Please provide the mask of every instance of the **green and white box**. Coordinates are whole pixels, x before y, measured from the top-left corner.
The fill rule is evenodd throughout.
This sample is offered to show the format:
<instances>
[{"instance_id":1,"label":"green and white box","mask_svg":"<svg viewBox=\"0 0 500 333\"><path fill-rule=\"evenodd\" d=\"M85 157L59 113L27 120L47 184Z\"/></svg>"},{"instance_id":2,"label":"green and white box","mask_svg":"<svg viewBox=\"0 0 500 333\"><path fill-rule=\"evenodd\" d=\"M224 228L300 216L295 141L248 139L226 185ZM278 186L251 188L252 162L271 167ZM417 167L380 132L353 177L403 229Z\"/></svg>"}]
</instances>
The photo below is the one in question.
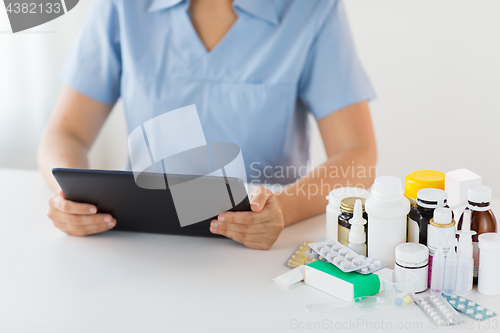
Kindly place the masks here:
<instances>
[{"instance_id":1,"label":"green and white box","mask_svg":"<svg viewBox=\"0 0 500 333\"><path fill-rule=\"evenodd\" d=\"M381 284L377 274L362 274L355 272L345 273L332 264L318 260L305 266L304 281L306 284L331 295L347 302L353 301L354 298L362 296L371 296L377 294L381 289Z\"/></svg>"}]
</instances>

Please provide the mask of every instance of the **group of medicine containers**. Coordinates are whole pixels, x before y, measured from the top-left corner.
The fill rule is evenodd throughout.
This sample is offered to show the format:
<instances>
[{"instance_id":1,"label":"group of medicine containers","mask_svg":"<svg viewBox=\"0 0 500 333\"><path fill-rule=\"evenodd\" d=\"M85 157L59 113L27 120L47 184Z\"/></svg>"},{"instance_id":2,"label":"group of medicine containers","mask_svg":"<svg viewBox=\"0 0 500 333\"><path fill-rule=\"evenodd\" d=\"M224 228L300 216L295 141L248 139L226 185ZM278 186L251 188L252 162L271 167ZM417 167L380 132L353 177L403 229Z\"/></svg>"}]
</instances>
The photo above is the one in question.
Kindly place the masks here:
<instances>
[{"instance_id":1,"label":"group of medicine containers","mask_svg":"<svg viewBox=\"0 0 500 333\"><path fill-rule=\"evenodd\" d=\"M497 221L490 208L491 196L491 189L483 185L481 177L466 169L459 169L447 173L431 170L418 170L407 175L404 186L399 178L390 176L377 177L370 191L361 188L345 187L335 189L327 196L328 204L326 210L326 239L335 238L344 245L348 246L355 201L362 200L363 216L368 222L365 226L367 255L388 263L389 268L410 270L420 276L416 292L421 292L430 287L432 292L439 292L464 294L472 288L472 284L477 284L479 292L488 295L500 295L500 283L496 282L500 273L500 236L497 232Z\"/></svg>"}]
</instances>

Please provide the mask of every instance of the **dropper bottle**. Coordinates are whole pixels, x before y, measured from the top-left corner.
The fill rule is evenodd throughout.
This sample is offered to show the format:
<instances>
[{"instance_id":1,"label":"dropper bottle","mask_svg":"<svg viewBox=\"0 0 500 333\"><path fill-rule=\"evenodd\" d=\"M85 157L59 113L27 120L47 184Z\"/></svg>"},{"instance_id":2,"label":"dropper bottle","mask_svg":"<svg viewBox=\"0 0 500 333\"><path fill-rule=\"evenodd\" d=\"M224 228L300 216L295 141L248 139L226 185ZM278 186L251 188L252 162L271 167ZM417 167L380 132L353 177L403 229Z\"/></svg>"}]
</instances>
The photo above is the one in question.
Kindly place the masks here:
<instances>
[{"instance_id":1,"label":"dropper bottle","mask_svg":"<svg viewBox=\"0 0 500 333\"><path fill-rule=\"evenodd\" d=\"M473 253L472 236L477 233L470 229L471 215L471 211L467 210L463 212L463 222L460 229L456 233L460 235L457 249L458 255L457 278L456 293L459 295L463 295L472 289L473 276L474 264Z\"/></svg>"},{"instance_id":2,"label":"dropper bottle","mask_svg":"<svg viewBox=\"0 0 500 333\"><path fill-rule=\"evenodd\" d=\"M444 256L442 238L439 243L437 251L433 257L433 261L431 281L431 293L442 293L444 279L445 259L445 254Z\"/></svg>"},{"instance_id":3,"label":"dropper bottle","mask_svg":"<svg viewBox=\"0 0 500 333\"><path fill-rule=\"evenodd\" d=\"M445 263L444 279L443 288L443 292L448 295L454 295L456 288L457 266L457 255L455 251L456 239L452 239L454 240L450 240L450 249L446 258Z\"/></svg>"},{"instance_id":4,"label":"dropper bottle","mask_svg":"<svg viewBox=\"0 0 500 333\"><path fill-rule=\"evenodd\" d=\"M351 224L351 228L349 234L349 240L348 247L357 253L361 255L366 256L366 234L364 231L364 226L367 222L362 216L362 202L358 199L355 203L354 207L353 218L350 219L349 222Z\"/></svg>"}]
</instances>

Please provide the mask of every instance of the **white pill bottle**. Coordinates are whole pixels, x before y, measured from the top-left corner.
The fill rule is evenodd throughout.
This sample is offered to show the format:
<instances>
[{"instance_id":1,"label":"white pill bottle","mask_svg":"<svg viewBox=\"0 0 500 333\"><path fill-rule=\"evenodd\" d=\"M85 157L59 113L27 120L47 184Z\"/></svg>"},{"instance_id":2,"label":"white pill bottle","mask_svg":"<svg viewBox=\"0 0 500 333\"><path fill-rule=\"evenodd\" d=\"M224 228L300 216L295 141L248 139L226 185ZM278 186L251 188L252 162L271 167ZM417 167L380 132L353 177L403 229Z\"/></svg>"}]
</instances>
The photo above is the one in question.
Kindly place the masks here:
<instances>
[{"instance_id":1,"label":"white pill bottle","mask_svg":"<svg viewBox=\"0 0 500 333\"><path fill-rule=\"evenodd\" d=\"M395 275L397 276L402 271L409 271L415 273L418 278L415 291L417 293L423 292L427 289L428 281L427 283L428 275L428 266L429 250L425 245L417 243L402 243L397 246L395 252Z\"/></svg>"},{"instance_id":2,"label":"white pill bottle","mask_svg":"<svg viewBox=\"0 0 500 333\"><path fill-rule=\"evenodd\" d=\"M393 269L395 262L395 250L398 245L406 242L407 215L410 209L410 202L404 195L402 183L399 178L391 176L382 176L375 179L371 192L365 203L365 210L368 215L368 256L386 262L389 268Z\"/></svg>"},{"instance_id":3,"label":"white pill bottle","mask_svg":"<svg viewBox=\"0 0 500 333\"><path fill-rule=\"evenodd\" d=\"M326 208L326 239L335 238L333 239L338 240L338 217L340 213L340 205L342 200L349 197L359 197L364 199L369 198L370 192L364 189L356 187L343 187L332 190L326 198L329 202Z\"/></svg>"},{"instance_id":4,"label":"white pill bottle","mask_svg":"<svg viewBox=\"0 0 500 333\"><path fill-rule=\"evenodd\" d=\"M498 281L500 274L500 234L496 233L484 233L478 236L479 258L478 285L478 291L485 295L500 295L500 284Z\"/></svg>"}]
</instances>

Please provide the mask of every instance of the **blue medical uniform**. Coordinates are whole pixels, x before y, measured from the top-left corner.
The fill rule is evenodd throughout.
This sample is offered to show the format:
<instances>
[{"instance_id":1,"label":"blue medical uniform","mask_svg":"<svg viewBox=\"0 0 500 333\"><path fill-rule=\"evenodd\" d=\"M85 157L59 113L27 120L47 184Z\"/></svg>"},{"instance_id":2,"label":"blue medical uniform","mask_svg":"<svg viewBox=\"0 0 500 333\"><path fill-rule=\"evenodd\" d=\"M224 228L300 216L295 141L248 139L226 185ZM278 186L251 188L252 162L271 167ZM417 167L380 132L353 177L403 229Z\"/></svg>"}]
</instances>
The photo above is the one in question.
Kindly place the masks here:
<instances>
[{"instance_id":1,"label":"blue medical uniform","mask_svg":"<svg viewBox=\"0 0 500 333\"><path fill-rule=\"evenodd\" d=\"M71 88L98 101L113 104L122 97L129 132L155 116L191 104L196 105L207 142L232 142L241 146L249 183L257 180L284 184L294 181L298 173L280 173L280 168L297 169L306 164L308 157L308 136L307 115L310 111L317 121L350 104L374 98L374 92L357 56L341 0L234 0L233 6L238 18L227 34L212 51L207 51L193 27L188 12L189 0L96 0L92 7L82 31L61 73L61 80Z\"/></svg>"}]
</instances>

